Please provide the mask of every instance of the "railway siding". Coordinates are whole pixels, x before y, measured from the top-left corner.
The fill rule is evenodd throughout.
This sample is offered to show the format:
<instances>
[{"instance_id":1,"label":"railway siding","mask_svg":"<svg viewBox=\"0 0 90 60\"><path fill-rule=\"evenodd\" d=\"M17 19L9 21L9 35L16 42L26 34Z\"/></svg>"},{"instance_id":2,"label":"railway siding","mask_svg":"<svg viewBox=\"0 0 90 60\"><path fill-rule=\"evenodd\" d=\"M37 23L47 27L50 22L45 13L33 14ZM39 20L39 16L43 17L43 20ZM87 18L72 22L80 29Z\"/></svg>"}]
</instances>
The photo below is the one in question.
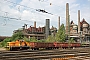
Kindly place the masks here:
<instances>
[{"instance_id":1,"label":"railway siding","mask_svg":"<svg viewBox=\"0 0 90 60\"><path fill-rule=\"evenodd\" d=\"M4 60L8 60L6 59L11 60L44 60L42 59L51 60L58 60L62 59L60 60L67 59L65 60L72 59L70 60L74 59L72 60L79 59L85 59L83 60L88 59L90 60L89 56L90 58L90 51L89 53L90 48L83 48L81 49L65 49L59 50L61 49L49 50L42 50L38 51L40 50L34 51L30 50L18 51L0 51L0 60L3 59Z\"/></svg>"}]
</instances>

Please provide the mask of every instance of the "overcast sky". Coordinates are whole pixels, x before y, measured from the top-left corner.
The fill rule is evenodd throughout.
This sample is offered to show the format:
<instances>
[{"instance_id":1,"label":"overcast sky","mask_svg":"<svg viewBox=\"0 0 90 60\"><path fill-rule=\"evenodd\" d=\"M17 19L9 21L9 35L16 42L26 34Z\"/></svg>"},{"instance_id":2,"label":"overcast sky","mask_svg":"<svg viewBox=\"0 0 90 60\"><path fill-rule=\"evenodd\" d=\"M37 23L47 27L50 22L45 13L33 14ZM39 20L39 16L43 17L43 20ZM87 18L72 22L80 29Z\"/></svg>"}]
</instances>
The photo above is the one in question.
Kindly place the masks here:
<instances>
[{"instance_id":1,"label":"overcast sky","mask_svg":"<svg viewBox=\"0 0 90 60\"><path fill-rule=\"evenodd\" d=\"M37 23L37 27L42 26L40 27L45 26L45 19L48 19L49 17L50 21L50 26L53 26L58 28L58 16L62 17L61 18L60 24L64 23L66 26L66 11L65 13L66 7L66 3L69 3L69 7L70 21L73 20L75 24L79 23L77 22L78 18L78 10L80 10L80 15L81 13L80 17L81 15L80 19L82 22L83 17L90 25L90 0L3 0L1 1L0 2L0 36L11 36L14 30L18 29L19 28L23 28L21 27L25 24L28 24L28 28L29 26L33 26L33 22L36 21ZM37 9L41 9L46 11L49 13L44 13L36 11ZM11 18L15 18L16 19L11 19ZM50 13L52 14L47 14Z\"/></svg>"}]
</instances>

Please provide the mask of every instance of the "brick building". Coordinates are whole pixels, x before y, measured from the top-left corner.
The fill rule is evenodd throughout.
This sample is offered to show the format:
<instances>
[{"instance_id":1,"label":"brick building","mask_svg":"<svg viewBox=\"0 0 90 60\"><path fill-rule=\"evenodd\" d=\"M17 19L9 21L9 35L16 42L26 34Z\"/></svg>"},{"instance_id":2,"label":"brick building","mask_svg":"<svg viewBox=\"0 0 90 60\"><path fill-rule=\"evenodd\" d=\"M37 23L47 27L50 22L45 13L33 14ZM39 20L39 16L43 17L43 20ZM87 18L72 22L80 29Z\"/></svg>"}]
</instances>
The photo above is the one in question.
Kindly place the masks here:
<instances>
[{"instance_id":1,"label":"brick building","mask_svg":"<svg viewBox=\"0 0 90 60\"><path fill-rule=\"evenodd\" d=\"M41 39L46 39L48 37L48 35L52 34L55 35L56 32L57 32L57 29L55 27L53 27L50 30L49 23L50 23L49 21L46 20L47 22L46 22L46 26L43 27L39 27L38 28L36 27L36 22L34 22L34 26L31 26L29 28L27 28L27 25L25 23L24 25L23 28L20 28L21 29L15 30L13 31L13 33L17 33L17 32L22 31L25 37L27 37L27 38L35 37L36 39L41 40ZM46 29L46 26L47 26L47 29ZM47 24L49 25L47 26ZM46 36L47 36L47 37Z\"/></svg>"},{"instance_id":2,"label":"brick building","mask_svg":"<svg viewBox=\"0 0 90 60\"><path fill-rule=\"evenodd\" d=\"M39 40L41 39L45 39L45 27L40 27L36 28L36 22L34 22L34 26L29 26L31 27L27 28L27 25L24 24L23 28L16 30L13 31L13 33L18 33L16 32L22 31L25 37L30 38L30 37L34 37Z\"/></svg>"}]
</instances>

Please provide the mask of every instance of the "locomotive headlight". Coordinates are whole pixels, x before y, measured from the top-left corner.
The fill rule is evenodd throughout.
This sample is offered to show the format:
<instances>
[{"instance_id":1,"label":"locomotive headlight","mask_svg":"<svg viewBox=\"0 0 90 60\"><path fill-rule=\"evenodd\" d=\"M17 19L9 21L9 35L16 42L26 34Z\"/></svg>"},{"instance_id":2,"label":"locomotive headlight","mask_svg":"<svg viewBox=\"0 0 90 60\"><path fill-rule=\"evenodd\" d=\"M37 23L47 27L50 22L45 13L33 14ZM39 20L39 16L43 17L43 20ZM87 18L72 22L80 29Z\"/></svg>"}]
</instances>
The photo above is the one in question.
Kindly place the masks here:
<instances>
[{"instance_id":1,"label":"locomotive headlight","mask_svg":"<svg viewBox=\"0 0 90 60\"><path fill-rule=\"evenodd\" d=\"M20 42L19 45L20 47Z\"/></svg>"}]
</instances>

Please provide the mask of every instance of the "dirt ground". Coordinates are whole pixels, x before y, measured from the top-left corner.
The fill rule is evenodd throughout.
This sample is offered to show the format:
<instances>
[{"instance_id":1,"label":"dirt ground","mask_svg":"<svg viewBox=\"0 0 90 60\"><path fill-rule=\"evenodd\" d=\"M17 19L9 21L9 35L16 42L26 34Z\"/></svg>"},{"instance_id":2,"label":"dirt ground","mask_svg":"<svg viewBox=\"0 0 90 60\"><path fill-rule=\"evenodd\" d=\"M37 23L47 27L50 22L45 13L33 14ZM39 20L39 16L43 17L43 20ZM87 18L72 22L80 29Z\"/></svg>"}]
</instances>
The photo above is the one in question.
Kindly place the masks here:
<instances>
[{"instance_id":1,"label":"dirt ground","mask_svg":"<svg viewBox=\"0 0 90 60\"><path fill-rule=\"evenodd\" d=\"M0 46L0 51L2 51L7 50L5 48L1 48Z\"/></svg>"}]
</instances>

